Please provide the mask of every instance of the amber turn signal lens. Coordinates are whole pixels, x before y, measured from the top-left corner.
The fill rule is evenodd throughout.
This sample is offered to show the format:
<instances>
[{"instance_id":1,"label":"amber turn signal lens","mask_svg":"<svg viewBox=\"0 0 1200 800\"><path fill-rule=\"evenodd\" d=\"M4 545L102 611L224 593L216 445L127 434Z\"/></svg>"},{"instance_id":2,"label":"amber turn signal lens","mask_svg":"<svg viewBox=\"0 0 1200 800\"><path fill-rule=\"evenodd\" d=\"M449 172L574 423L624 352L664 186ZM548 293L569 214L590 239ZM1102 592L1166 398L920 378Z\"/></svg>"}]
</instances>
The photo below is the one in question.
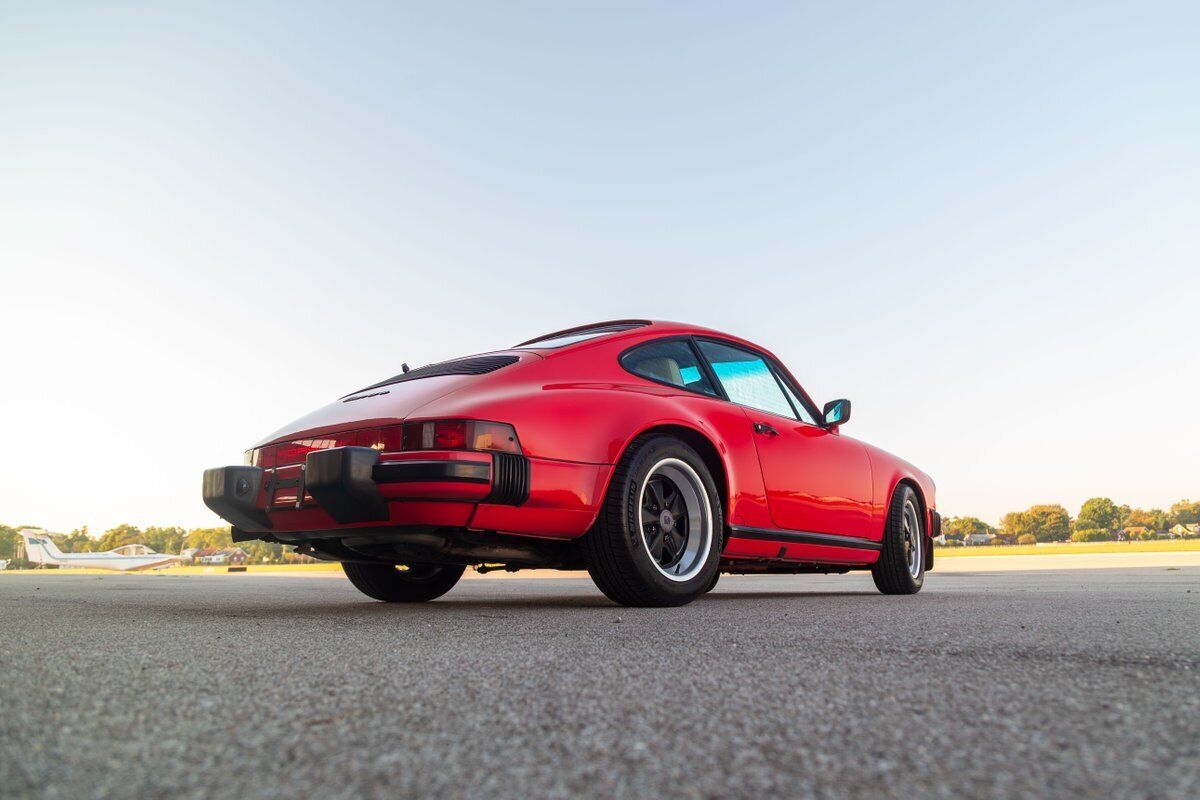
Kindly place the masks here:
<instances>
[{"instance_id":1,"label":"amber turn signal lens","mask_svg":"<svg viewBox=\"0 0 1200 800\"><path fill-rule=\"evenodd\" d=\"M508 424L471 420L437 420L433 421L405 423L403 427L403 450L472 450L520 453L521 451L514 428Z\"/></svg>"}]
</instances>

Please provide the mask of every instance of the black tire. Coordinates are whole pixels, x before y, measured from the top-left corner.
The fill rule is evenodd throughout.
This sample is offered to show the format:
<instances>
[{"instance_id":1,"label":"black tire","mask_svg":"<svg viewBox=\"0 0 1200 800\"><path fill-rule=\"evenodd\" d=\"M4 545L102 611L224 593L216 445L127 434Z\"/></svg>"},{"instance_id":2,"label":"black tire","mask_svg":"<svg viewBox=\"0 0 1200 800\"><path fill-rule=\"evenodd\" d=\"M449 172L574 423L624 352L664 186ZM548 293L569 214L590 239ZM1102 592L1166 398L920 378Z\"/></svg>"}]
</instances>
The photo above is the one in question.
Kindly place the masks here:
<instances>
[{"instance_id":1,"label":"black tire","mask_svg":"<svg viewBox=\"0 0 1200 800\"><path fill-rule=\"evenodd\" d=\"M608 598L622 605L640 607L680 606L689 603L709 589L718 567L724 521L721 500L714 481L702 458L686 443L669 436L654 435L635 441L627 450L614 471L597 522L581 541L584 563L597 586ZM695 547L694 552L688 556L687 569L679 561L680 578L667 577L650 554L650 546L643 538L642 502L644 489L652 472L676 461L688 466L703 489L703 496L689 488L702 507L705 497L711 528L688 524L682 548Z\"/></svg>"},{"instance_id":2,"label":"black tire","mask_svg":"<svg viewBox=\"0 0 1200 800\"><path fill-rule=\"evenodd\" d=\"M341 564L346 575L354 586L368 596L381 601L396 603L426 602L442 596L456 584L465 570L465 566L441 565L408 565L408 569L402 570L396 564L345 563Z\"/></svg>"},{"instance_id":3,"label":"black tire","mask_svg":"<svg viewBox=\"0 0 1200 800\"><path fill-rule=\"evenodd\" d=\"M717 585L720 578L720 572L718 571L714 573L711 581L703 592L708 593L713 591Z\"/></svg>"},{"instance_id":4,"label":"black tire","mask_svg":"<svg viewBox=\"0 0 1200 800\"><path fill-rule=\"evenodd\" d=\"M906 485L900 485L895 492L889 509L881 554L871 572L876 586L881 593L891 595L917 593L923 587L926 560L924 554L929 542L927 538L920 503L913 489ZM919 547L915 576L910 568L910 545L906 543L906 538ZM906 537L905 526L906 508L909 514L909 530L917 529Z\"/></svg>"}]
</instances>

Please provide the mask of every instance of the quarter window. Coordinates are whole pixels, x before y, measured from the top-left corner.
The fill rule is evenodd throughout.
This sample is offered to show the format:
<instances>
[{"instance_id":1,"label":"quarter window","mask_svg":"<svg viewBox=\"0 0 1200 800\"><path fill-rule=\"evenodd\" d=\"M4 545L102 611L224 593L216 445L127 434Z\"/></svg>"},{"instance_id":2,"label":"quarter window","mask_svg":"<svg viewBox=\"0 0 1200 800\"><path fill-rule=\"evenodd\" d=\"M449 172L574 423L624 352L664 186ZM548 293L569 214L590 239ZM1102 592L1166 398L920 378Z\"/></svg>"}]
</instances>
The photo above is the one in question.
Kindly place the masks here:
<instances>
[{"instance_id":1,"label":"quarter window","mask_svg":"<svg viewBox=\"0 0 1200 800\"><path fill-rule=\"evenodd\" d=\"M723 344L701 340L698 344L729 399L738 404L796 420L796 414L769 365L761 356Z\"/></svg>"},{"instance_id":2,"label":"quarter window","mask_svg":"<svg viewBox=\"0 0 1200 800\"><path fill-rule=\"evenodd\" d=\"M662 383L673 385L691 391L713 396L718 396L699 363L695 353L685 340L653 342L634 349L622 356L621 363L624 368L637 375Z\"/></svg>"}]
</instances>

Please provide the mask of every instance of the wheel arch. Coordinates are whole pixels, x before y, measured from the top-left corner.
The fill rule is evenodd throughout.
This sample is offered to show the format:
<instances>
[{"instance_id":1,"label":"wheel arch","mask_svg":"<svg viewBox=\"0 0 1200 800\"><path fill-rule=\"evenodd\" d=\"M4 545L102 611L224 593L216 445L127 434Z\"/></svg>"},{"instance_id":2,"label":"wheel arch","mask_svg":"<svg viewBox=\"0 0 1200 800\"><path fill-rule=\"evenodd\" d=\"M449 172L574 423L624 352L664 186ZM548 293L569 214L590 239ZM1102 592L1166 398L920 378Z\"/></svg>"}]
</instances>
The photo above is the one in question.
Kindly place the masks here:
<instances>
[{"instance_id":1,"label":"wheel arch","mask_svg":"<svg viewBox=\"0 0 1200 800\"><path fill-rule=\"evenodd\" d=\"M728 515L731 502L729 469L716 443L705 433L696 428L676 423L658 423L645 428L629 439L621 451L618 462L635 442L656 435L670 436L679 439L694 449L704 462L717 486L722 505L723 529L721 533L721 543L723 548L728 529ZM607 494L608 485L604 489Z\"/></svg>"},{"instance_id":2,"label":"wheel arch","mask_svg":"<svg viewBox=\"0 0 1200 800\"><path fill-rule=\"evenodd\" d=\"M925 528L924 532L927 539L931 534L929 519L929 506L922 489L917 480L909 476L904 476L896 480L889 495L886 509L890 509L896 493L902 485L912 489L917 499L922 521Z\"/></svg>"}]
</instances>

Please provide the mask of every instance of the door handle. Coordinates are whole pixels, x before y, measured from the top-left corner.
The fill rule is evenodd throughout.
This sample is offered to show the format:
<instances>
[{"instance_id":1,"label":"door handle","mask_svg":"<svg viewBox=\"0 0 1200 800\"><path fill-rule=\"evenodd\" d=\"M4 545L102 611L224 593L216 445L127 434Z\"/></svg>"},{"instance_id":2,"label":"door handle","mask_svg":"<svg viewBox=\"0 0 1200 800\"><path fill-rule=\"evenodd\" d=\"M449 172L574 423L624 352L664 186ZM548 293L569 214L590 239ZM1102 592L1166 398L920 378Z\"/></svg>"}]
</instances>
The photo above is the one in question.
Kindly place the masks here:
<instances>
[{"instance_id":1,"label":"door handle","mask_svg":"<svg viewBox=\"0 0 1200 800\"><path fill-rule=\"evenodd\" d=\"M768 424L760 422L755 422L752 427L756 433L762 434L770 436L774 436L778 434L777 430Z\"/></svg>"}]
</instances>

